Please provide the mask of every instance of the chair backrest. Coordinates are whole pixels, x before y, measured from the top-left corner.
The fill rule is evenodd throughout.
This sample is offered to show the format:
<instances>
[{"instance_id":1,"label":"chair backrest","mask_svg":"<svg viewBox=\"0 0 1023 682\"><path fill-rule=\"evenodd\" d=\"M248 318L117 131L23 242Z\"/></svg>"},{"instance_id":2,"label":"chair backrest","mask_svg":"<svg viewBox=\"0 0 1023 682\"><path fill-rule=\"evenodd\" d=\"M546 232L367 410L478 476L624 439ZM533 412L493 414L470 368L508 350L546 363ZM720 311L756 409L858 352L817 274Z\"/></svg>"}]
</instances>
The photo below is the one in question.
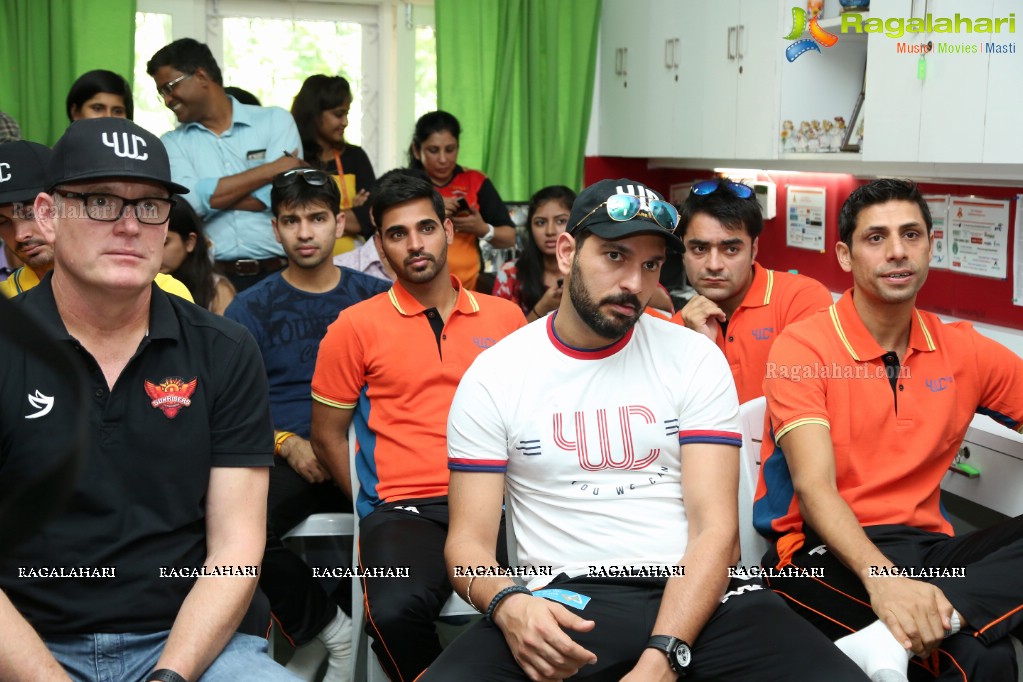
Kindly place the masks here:
<instances>
[{"instance_id":1,"label":"chair backrest","mask_svg":"<svg viewBox=\"0 0 1023 682\"><path fill-rule=\"evenodd\" d=\"M740 549L740 564L745 567L759 566L761 558L768 548L768 541L755 530L752 519L752 509L760 468L760 457L766 408L766 398L759 397L741 405L739 413L743 442L740 452L740 474L738 500Z\"/></svg>"}]
</instances>

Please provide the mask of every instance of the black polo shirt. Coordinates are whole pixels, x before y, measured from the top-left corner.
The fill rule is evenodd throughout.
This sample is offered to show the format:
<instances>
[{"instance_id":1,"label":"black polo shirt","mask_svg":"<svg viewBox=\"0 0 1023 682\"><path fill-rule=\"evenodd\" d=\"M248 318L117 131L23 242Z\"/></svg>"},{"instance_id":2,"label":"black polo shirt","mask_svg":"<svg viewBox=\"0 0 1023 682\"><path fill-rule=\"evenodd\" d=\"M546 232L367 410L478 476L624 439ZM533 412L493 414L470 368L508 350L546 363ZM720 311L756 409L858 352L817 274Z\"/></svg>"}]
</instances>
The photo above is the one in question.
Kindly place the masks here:
<instances>
[{"instance_id":1,"label":"black polo shirt","mask_svg":"<svg viewBox=\"0 0 1023 682\"><path fill-rule=\"evenodd\" d=\"M4 344L0 354L0 494L32 478L35 454L53 447L55 433L63 433L72 426L74 411L82 407L90 412L89 443L73 493L65 509L29 541L0 557L0 586L23 615L43 636L95 632L148 632L170 629L195 577L161 577L161 570L202 567L206 554L205 503L211 467L272 467L273 435L265 371L256 343L243 327L153 287L149 331L110 392L96 360L69 335L57 311L48 275L40 285L11 301L39 319L61 343L69 344L85 364L90 382L90 405L78 406L69 397L65 382L50 368L20 348Z\"/></svg>"}]
</instances>

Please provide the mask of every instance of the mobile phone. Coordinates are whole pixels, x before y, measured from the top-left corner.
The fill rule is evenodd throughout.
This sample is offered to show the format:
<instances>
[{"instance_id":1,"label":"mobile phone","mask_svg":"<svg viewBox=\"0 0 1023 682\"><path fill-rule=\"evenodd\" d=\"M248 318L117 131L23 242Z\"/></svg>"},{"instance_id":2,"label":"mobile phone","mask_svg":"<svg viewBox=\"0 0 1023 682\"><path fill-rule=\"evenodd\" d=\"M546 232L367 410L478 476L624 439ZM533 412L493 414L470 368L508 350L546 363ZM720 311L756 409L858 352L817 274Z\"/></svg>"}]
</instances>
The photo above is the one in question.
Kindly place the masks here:
<instances>
[{"instance_id":1,"label":"mobile phone","mask_svg":"<svg viewBox=\"0 0 1023 682\"><path fill-rule=\"evenodd\" d=\"M457 204L457 209L455 214L460 216L468 214L472 212L468 203L464 197L459 197Z\"/></svg>"},{"instance_id":2,"label":"mobile phone","mask_svg":"<svg viewBox=\"0 0 1023 682\"><path fill-rule=\"evenodd\" d=\"M558 288L561 288L563 285L564 280L563 278L559 278L556 284Z\"/></svg>"}]
</instances>

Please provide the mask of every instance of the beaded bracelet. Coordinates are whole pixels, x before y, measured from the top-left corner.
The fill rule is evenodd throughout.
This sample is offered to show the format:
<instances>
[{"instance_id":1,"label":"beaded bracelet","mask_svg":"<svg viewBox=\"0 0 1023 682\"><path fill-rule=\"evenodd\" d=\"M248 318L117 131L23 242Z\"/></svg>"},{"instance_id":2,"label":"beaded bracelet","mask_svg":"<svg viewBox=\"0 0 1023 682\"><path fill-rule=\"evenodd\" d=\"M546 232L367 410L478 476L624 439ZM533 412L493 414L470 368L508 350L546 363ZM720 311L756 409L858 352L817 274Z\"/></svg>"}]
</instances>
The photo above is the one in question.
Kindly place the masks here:
<instances>
[{"instance_id":1,"label":"beaded bracelet","mask_svg":"<svg viewBox=\"0 0 1023 682\"><path fill-rule=\"evenodd\" d=\"M496 609L500 602L509 595L517 593L532 595L532 592L524 586L520 585L513 585L503 589L496 594L490 603L485 616L486 620L491 620Z\"/></svg>"}]
</instances>

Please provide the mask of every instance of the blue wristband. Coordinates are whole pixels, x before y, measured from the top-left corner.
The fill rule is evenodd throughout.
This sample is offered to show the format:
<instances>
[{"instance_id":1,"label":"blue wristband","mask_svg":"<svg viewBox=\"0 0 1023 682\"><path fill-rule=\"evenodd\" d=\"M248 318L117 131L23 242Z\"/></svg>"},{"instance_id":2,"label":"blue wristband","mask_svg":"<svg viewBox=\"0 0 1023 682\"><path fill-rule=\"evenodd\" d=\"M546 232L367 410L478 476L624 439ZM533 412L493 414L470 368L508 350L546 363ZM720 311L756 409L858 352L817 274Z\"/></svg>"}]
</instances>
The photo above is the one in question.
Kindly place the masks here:
<instances>
[{"instance_id":1,"label":"blue wristband","mask_svg":"<svg viewBox=\"0 0 1023 682\"><path fill-rule=\"evenodd\" d=\"M531 596L532 592L524 586L520 585L514 585L503 589L496 594L491 601L485 614L485 618L492 621L493 614L501 601L509 595L517 593L525 594Z\"/></svg>"}]
</instances>

